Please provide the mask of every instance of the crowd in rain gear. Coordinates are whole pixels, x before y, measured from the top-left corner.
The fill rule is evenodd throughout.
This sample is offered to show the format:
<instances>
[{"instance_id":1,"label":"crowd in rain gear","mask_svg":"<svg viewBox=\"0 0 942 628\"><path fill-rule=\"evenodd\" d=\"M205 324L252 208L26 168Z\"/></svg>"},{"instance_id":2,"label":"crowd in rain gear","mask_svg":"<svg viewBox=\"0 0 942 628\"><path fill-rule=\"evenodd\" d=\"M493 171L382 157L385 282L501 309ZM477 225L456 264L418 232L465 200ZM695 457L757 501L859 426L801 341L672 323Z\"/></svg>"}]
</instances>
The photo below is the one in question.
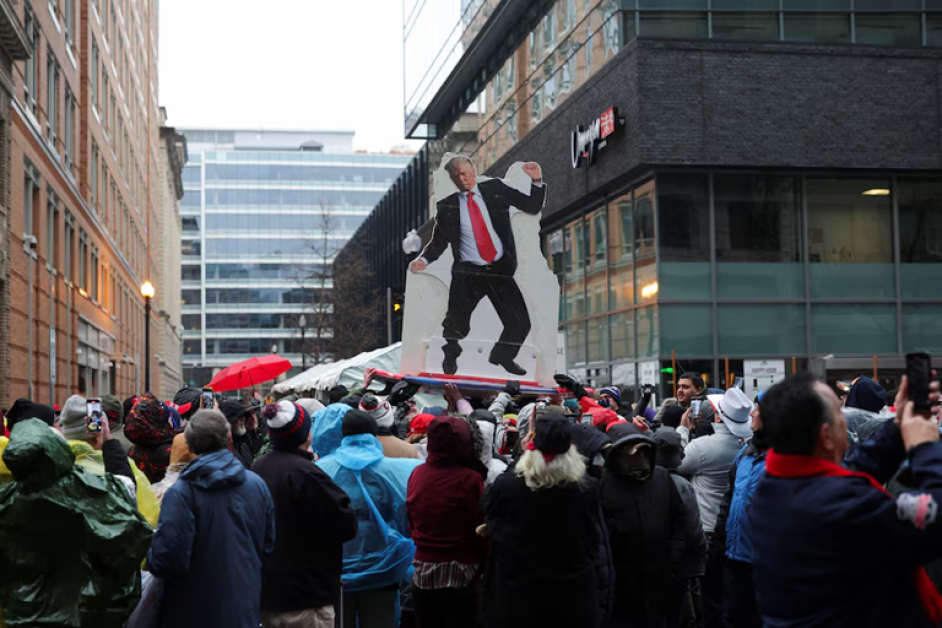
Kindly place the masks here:
<instances>
[{"instance_id":1,"label":"crowd in rain gear","mask_svg":"<svg viewBox=\"0 0 942 628\"><path fill-rule=\"evenodd\" d=\"M165 406L153 394L147 393L138 398L126 420L124 434L133 445L128 453L152 484L161 481L170 463L170 456L174 437L181 432L183 428L175 428L171 426L165 413Z\"/></svg>"}]
</instances>

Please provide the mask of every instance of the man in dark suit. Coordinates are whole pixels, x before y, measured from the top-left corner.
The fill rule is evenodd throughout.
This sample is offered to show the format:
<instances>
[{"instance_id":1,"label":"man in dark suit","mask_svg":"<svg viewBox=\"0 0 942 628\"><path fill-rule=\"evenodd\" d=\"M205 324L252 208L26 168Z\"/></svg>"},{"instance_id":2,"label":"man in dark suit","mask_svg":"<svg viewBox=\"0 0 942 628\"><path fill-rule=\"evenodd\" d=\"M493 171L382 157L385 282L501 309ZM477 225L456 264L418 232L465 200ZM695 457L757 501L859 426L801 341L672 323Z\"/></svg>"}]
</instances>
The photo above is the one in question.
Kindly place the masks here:
<instances>
[{"instance_id":1,"label":"man in dark suit","mask_svg":"<svg viewBox=\"0 0 942 628\"><path fill-rule=\"evenodd\" d=\"M511 206L530 214L538 214L543 207L545 192L540 165L532 162L524 164L523 170L532 180L529 196L512 188L499 179L477 182L474 165L466 156L456 156L445 167L459 191L437 202L436 223L431 240L420 257L410 263L411 272L421 272L450 246L454 256L447 314L443 323L443 335L445 339L443 369L446 374L456 374L457 360L462 351L459 341L468 335L473 312L484 297L489 298L505 328L490 354L489 361L515 375L525 375L527 371L514 361L531 328L525 301L513 276L517 265L515 245L509 210Z\"/></svg>"}]
</instances>

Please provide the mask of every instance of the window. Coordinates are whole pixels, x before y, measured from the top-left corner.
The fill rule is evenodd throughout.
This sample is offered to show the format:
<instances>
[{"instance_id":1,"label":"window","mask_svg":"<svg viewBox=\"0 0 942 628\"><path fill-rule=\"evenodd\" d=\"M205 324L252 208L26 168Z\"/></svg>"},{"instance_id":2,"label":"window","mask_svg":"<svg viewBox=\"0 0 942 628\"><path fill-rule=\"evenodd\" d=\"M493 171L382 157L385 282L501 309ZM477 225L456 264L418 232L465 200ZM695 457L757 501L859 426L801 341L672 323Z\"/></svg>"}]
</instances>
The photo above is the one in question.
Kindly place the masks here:
<instances>
[{"instance_id":1,"label":"window","mask_svg":"<svg viewBox=\"0 0 942 628\"><path fill-rule=\"evenodd\" d=\"M872 356L878 354L897 353L897 326L895 305L871 305L856 304L852 305L812 305L812 352L818 354L839 353L843 354Z\"/></svg>"},{"instance_id":2,"label":"window","mask_svg":"<svg viewBox=\"0 0 942 628\"><path fill-rule=\"evenodd\" d=\"M23 230L24 236L39 234L38 217L36 209L39 204L39 191L40 181L38 172L34 166L28 162L25 162L24 167L25 174L24 181L24 217Z\"/></svg>"},{"instance_id":3,"label":"window","mask_svg":"<svg viewBox=\"0 0 942 628\"><path fill-rule=\"evenodd\" d=\"M59 66L50 47L47 51L47 94L46 113L47 137L55 149L58 136L58 116L59 94Z\"/></svg>"},{"instance_id":4,"label":"window","mask_svg":"<svg viewBox=\"0 0 942 628\"><path fill-rule=\"evenodd\" d=\"M901 293L903 298L936 298L942 296L942 287L938 280L942 262L942 181L937 180L910 178L899 178L897 187L899 214L901 278Z\"/></svg>"},{"instance_id":5,"label":"window","mask_svg":"<svg viewBox=\"0 0 942 628\"><path fill-rule=\"evenodd\" d=\"M660 247L661 267L658 279L660 298L711 298L709 262L710 258L709 201L709 184L707 175L665 173L657 177L658 220L661 243Z\"/></svg>"},{"instance_id":6,"label":"window","mask_svg":"<svg viewBox=\"0 0 942 628\"><path fill-rule=\"evenodd\" d=\"M56 263L57 241L56 230L59 216L58 199L54 192L48 188L47 196L46 239L45 256L47 265L51 268L56 268Z\"/></svg>"},{"instance_id":7,"label":"window","mask_svg":"<svg viewBox=\"0 0 942 628\"><path fill-rule=\"evenodd\" d=\"M74 242L75 236L75 219L71 211L65 210L65 226L64 249L63 269L65 280L72 281L75 279L73 275L74 270L73 261L73 256L75 248Z\"/></svg>"},{"instance_id":8,"label":"window","mask_svg":"<svg viewBox=\"0 0 942 628\"><path fill-rule=\"evenodd\" d=\"M605 209L601 208L587 215L585 223L583 266L586 273L586 315L603 313L608 311L608 283L606 231L606 218Z\"/></svg>"},{"instance_id":9,"label":"window","mask_svg":"<svg viewBox=\"0 0 942 628\"><path fill-rule=\"evenodd\" d=\"M181 281L198 281L201 279L200 268L198 265L181 265Z\"/></svg>"},{"instance_id":10,"label":"window","mask_svg":"<svg viewBox=\"0 0 942 628\"><path fill-rule=\"evenodd\" d=\"M921 31L921 18L919 13L863 13L857 12L855 16L855 41L859 44L867 44L893 46L920 46L922 42Z\"/></svg>"},{"instance_id":11,"label":"window","mask_svg":"<svg viewBox=\"0 0 942 628\"><path fill-rule=\"evenodd\" d=\"M800 241L800 211L797 179L793 177L718 174L713 177L716 238L717 292L718 298L804 298L804 271L802 263Z\"/></svg>"},{"instance_id":12,"label":"window","mask_svg":"<svg viewBox=\"0 0 942 628\"><path fill-rule=\"evenodd\" d=\"M90 184L90 204L92 211L98 214L98 183L100 167L99 162L99 150L97 144L93 140L91 153L92 153ZM107 229L107 221L105 225Z\"/></svg>"},{"instance_id":13,"label":"window","mask_svg":"<svg viewBox=\"0 0 942 628\"><path fill-rule=\"evenodd\" d=\"M701 355L713 355L712 306L708 304L703 305L660 305L660 311L661 321L664 329L661 333L661 354L669 355L673 349L679 354L687 357Z\"/></svg>"},{"instance_id":14,"label":"window","mask_svg":"<svg viewBox=\"0 0 942 628\"><path fill-rule=\"evenodd\" d=\"M835 298L858 299L895 297L895 283L893 259L893 239L890 184L886 179L837 179L807 178L807 198L809 229L809 250L811 266L811 298Z\"/></svg>"},{"instance_id":15,"label":"window","mask_svg":"<svg viewBox=\"0 0 942 628\"><path fill-rule=\"evenodd\" d=\"M635 353L634 340L634 325L635 311L628 311L618 314L612 315L609 322L611 339L611 359L615 360L634 357Z\"/></svg>"},{"instance_id":16,"label":"window","mask_svg":"<svg viewBox=\"0 0 942 628\"><path fill-rule=\"evenodd\" d=\"M191 356L196 356L201 355L201 340L183 340L183 351L184 355Z\"/></svg>"},{"instance_id":17,"label":"window","mask_svg":"<svg viewBox=\"0 0 942 628\"><path fill-rule=\"evenodd\" d=\"M91 256L91 286L90 295L93 300L97 302L101 302L100 285L100 259L97 247L93 246Z\"/></svg>"},{"instance_id":18,"label":"window","mask_svg":"<svg viewBox=\"0 0 942 628\"><path fill-rule=\"evenodd\" d=\"M99 103L99 82L100 64L99 51L97 42L92 41L92 59L90 68L89 68L91 88L91 100L93 108L97 110L100 108Z\"/></svg>"},{"instance_id":19,"label":"window","mask_svg":"<svg viewBox=\"0 0 942 628\"><path fill-rule=\"evenodd\" d=\"M802 355L806 353L806 305L733 305L719 304L718 309L719 345L719 355L736 356Z\"/></svg>"},{"instance_id":20,"label":"window","mask_svg":"<svg viewBox=\"0 0 942 628\"><path fill-rule=\"evenodd\" d=\"M62 9L64 16L64 22L66 41L70 46L74 46L74 0L63 0Z\"/></svg>"},{"instance_id":21,"label":"window","mask_svg":"<svg viewBox=\"0 0 942 628\"><path fill-rule=\"evenodd\" d=\"M38 23L28 3L25 7L25 31L29 44L30 54L29 59L25 62L24 83L25 100L30 111L37 116L37 75L38 53L39 29Z\"/></svg>"},{"instance_id":22,"label":"window","mask_svg":"<svg viewBox=\"0 0 942 628\"><path fill-rule=\"evenodd\" d=\"M762 41L779 40L779 17L777 13L748 12L713 12L712 17L712 35L714 39L755 41ZM716 8L716 1L713 8Z\"/></svg>"},{"instance_id":23,"label":"window","mask_svg":"<svg viewBox=\"0 0 942 628\"><path fill-rule=\"evenodd\" d=\"M202 329L201 314L183 314L181 317L181 324L184 330L189 331L199 331Z\"/></svg>"},{"instance_id":24,"label":"window","mask_svg":"<svg viewBox=\"0 0 942 628\"><path fill-rule=\"evenodd\" d=\"M87 293L89 285L88 254L88 236L84 229L80 229L79 244L79 288Z\"/></svg>"},{"instance_id":25,"label":"window","mask_svg":"<svg viewBox=\"0 0 942 628\"><path fill-rule=\"evenodd\" d=\"M850 17L848 13L838 14L816 13L790 13L786 12L783 16L785 41L827 43L850 43Z\"/></svg>"},{"instance_id":26,"label":"window","mask_svg":"<svg viewBox=\"0 0 942 628\"><path fill-rule=\"evenodd\" d=\"M942 353L942 310L936 305L926 305L904 304L902 314L903 352L910 352L923 351L933 354Z\"/></svg>"},{"instance_id":27,"label":"window","mask_svg":"<svg viewBox=\"0 0 942 628\"><path fill-rule=\"evenodd\" d=\"M609 202L608 207L609 226L608 233L610 285L610 306L614 311L634 304L633 231L633 199L631 191ZM612 325L613 343L613 360L615 357L616 323L613 319ZM628 357L634 354L623 354L618 357Z\"/></svg>"},{"instance_id":28,"label":"window","mask_svg":"<svg viewBox=\"0 0 942 628\"><path fill-rule=\"evenodd\" d=\"M584 293L585 281L585 268L583 264L583 252L585 248L585 234L584 221L580 218L566 225L564 232L564 270L565 284L563 290L565 303L564 310L564 320L568 320L585 317L585 297Z\"/></svg>"},{"instance_id":29,"label":"window","mask_svg":"<svg viewBox=\"0 0 942 628\"><path fill-rule=\"evenodd\" d=\"M707 38L708 34L707 13L661 12L648 11L640 13L640 26L639 35L645 37L698 38ZM707 3L703 2L704 8Z\"/></svg>"},{"instance_id":30,"label":"window","mask_svg":"<svg viewBox=\"0 0 942 628\"><path fill-rule=\"evenodd\" d=\"M634 234L634 253L636 302L641 303L654 300L657 295L656 255L654 197L654 182L649 182L635 189L634 195L635 205ZM641 349L641 341L639 336L639 352Z\"/></svg>"},{"instance_id":31,"label":"window","mask_svg":"<svg viewBox=\"0 0 942 628\"><path fill-rule=\"evenodd\" d=\"M74 151L74 143L75 100L74 97L67 89L65 98L64 121L64 156L67 169L71 174Z\"/></svg>"}]
</instances>

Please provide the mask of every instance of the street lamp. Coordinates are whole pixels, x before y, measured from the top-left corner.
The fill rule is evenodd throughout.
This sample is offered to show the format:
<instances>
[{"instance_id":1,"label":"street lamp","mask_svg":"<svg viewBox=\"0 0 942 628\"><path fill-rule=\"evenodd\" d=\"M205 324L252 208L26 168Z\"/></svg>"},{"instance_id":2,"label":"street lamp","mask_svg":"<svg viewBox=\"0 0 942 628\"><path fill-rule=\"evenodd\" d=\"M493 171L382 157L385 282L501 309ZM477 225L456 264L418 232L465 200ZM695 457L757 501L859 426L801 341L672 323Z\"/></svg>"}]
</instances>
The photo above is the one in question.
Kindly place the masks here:
<instances>
[{"instance_id":1,"label":"street lamp","mask_svg":"<svg viewBox=\"0 0 942 628\"><path fill-rule=\"evenodd\" d=\"M140 291L145 300L145 392L151 392L151 367L150 344L150 330L151 308L151 302L156 292L152 283L148 279L140 286Z\"/></svg>"},{"instance_id":2,"label":"street lamp","mask_svg":"<svg viewBox=\"0 0 942 628\"><path fill-rule=\"evenodd\" d=\"M298 320L298 324L300 328L301 336L302 369L306 371L306 363L305 340L305 335L307 320L305 315L302 313Z\"/></svg>"}]
</instances>

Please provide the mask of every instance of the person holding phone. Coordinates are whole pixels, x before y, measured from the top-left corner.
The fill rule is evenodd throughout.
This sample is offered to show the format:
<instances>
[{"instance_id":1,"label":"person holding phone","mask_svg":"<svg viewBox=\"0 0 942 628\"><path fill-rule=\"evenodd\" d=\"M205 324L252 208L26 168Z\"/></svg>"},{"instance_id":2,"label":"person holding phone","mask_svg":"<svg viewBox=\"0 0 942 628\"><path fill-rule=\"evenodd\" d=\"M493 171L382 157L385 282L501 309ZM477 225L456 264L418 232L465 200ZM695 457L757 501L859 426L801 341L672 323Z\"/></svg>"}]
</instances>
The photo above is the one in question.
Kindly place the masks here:
<instances>
[{"instance_id":1,"label":"person holding phone","mask_svg":"<svg viewBox=\"0 0 942 628\"><path fill-rule=\"evenodd\" d=\"M942 598L927 576L923 565L942 556L942 520L939 516L939 504L942 500L942 445L935 416L939 410L939 381L933 381L926 396L928 417L916 412L905 377L896 396L897 417L887 422L844 463L849 445L845 420L836 394L827 384L810 375L800 373L772 387L762 399L762 419L772 446L766 458L766 474L754 493L749 513L753 534L753 577L757 606L765 624L783 627L818 625L839 627L886 626L929 627L942 623ZM908 460L912 481L911 489L893 498L882 486L895 475L903 462Z\"/></svg>"}]
</instances>

